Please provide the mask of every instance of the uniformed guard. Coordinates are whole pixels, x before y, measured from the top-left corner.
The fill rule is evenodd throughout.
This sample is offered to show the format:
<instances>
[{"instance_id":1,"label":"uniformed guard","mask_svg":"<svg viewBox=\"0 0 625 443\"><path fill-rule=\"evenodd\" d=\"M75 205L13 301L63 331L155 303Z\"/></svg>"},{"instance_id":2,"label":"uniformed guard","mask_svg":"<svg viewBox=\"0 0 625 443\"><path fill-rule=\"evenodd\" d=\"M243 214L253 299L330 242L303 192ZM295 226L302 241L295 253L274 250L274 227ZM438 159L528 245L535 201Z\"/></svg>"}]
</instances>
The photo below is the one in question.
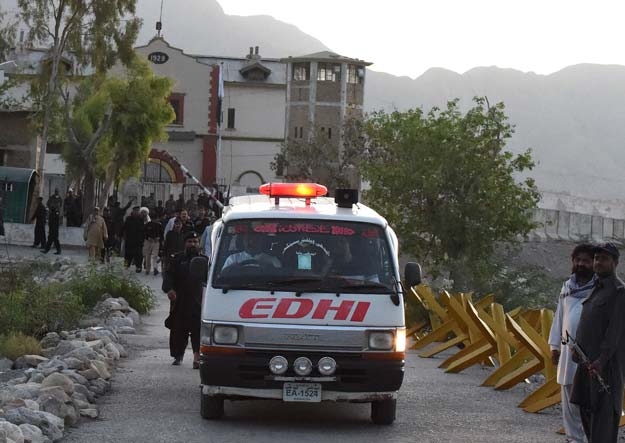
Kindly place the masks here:
<instances>
[{"instance_id":1,"label":"uniformed guard","mask_svg":"<svg viewBox=\"0 0 625 443\"><path fill-rule=\"evenodd\" d=\"M31 223L35 220L35 227L33 248L42 247L40 248L45 248L47 243L46 238L45 226L47 218L48 212L47 208L44 206L42 197L38 197L37 201L38 201L37 207L35 213L31 219Z\"/></svg>"},{"instance_id":2,"label":"uniformed guard","mask_svg":"<svg viewBox=\"0 0 625 443\"><path fill-rule=\"evenodd\" d=\"M190 335L194 355L193 368L199 369L200 332L201 324L201 307L204 281L199 280L191 275L190 268L191 260L199 256L204 257L199 251L199 235L192 230L185 235L185 251L175 255L169 260L169 264L164 274L162 289L166 293L171 303L170 315L164 324L170 329L170 353L174 360L173 365L177 366L181 364Z\"/></svg>"},{"instance_id":3,"label":"uniformed guard","mask_svg":"<svg viewBox=\"0 0 625 443\"><path fill-rule=\"evenodd\" d=\"M616 269L620 255L618 250L612 243L604 243L595 246L593 267L598 279L596 288L584 302L576 336L579 347L586 355L591 363L587 366L580 364L575 375L571 402L580 405L581 418L589 443L617 443L619 420L622 412L625 375L625 293L625 285L616 274ZM608 386L602 386L599 374ZM576 354L575 359L580 362L580 356Z\"/></svg>"}]
</instances>

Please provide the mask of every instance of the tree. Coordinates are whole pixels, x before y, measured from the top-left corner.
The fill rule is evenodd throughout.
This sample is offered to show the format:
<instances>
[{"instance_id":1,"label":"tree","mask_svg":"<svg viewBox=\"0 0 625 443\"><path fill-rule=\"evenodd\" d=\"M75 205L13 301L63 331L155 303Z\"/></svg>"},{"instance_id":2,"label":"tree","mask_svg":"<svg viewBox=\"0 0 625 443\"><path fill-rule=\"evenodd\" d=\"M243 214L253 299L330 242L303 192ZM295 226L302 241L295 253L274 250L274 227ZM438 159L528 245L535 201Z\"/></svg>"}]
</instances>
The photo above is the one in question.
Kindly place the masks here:
<instances>
[{"instance_id":1,"label":"tree","mask_svg":"<svg viewBox=\"0 0 625 443\"><path fill-rule=\"evenodd\" d=\"M135 16L136 0L18 0L20 17L29 28L28 39L30 43L44 46L49 49L49 67L42 70L42 77L41 99L34 101L42 106L39 114L42 145L37 167L38 171L42 174L50 127L65 74L61 68L63 58L70 52L80 66L90 66L101 74L111 67L120 59L125 63L129 62L133 55L133 46L142 22ZM44 180L40 180L41 191Z\"/></svg>"},{"instance_id":2,"label":"tree","mask_svg":"<svg viewBox=\"0 0 625 443\"><path fill-rule=\"evenodd\" d=\"M16 25L15 21L10 21L7 17L7 13L0 9L0 63L4 62L14 45Z\"/></svg>"},{"instance_id":3,"label":"tree","mask_svg":"<svg viewBox=\"0 0 625 443\"><path fill-rule=\"evenodd\" d=\"M281 150L274 158L271 164L271 169L284 177L289 181L322 182L331 190L348 187L359 187L359 181L357 166L357 161L362 153L365 141L362 135L362 120L354 117L346 120L341 130L341 134L335 134L335 138L331 138L330 133L326 130L315 128L312 139L300 139L290 138L281 145Z\"/></svg>"},{"instance_id":4,"label":"tree","mask_svg":"<svg viewBox=\"0 0 625 443\"><path fill-rule=\"evenodd\" d=\"M445 110L433 109L426 114L420 109L389 113L377 112L367 121L368 152L361 165L364 178L371 184L364 197L385 216L398 233L401 240L403 252L415 256L431 265L432 272L435 276L448 271L456 290L468 290L471 283L488 274L494 251L502 243L513 244L535 227L532 221L532 210L540 199L532 178L514 180L534 167L530 149L517 156L506 150L506 142L513 135L513 128L508 122L502 103L490 107L486 98L474 98L474 107L463 115L458 108L458 100L449 102Z\"/></svg>"},{"instance_id":5,"label":"tree","mask_svg":"<svg viewBox=\"0 0 625 443\"><path fill-rule=\"evenodd\" d=\"M153 141L166 139L165 127L175 119L175 114L168 101L173 85L170 79L156 76L145 60L135 58L122 77L110 75L102 79L95 77L88 80L79 90L72 103L69 96L65 96L66 129L68 142L63 154L71 175L84 177L85 185L85 201L91 205L94 201L94 186L96 177L104 183L98 204L103 207L113 184L139 174L143 163L147 159Z\"/></svg>"}]
</instances>

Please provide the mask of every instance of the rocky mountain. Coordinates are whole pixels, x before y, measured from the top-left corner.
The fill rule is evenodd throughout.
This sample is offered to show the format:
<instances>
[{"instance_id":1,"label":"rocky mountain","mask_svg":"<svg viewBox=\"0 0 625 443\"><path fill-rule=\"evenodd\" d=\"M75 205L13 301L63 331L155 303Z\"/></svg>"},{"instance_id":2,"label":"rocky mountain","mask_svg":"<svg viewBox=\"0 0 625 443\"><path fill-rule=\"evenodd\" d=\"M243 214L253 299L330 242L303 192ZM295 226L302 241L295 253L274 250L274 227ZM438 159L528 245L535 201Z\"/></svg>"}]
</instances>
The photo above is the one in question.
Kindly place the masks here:
<instances>
[{"instance_id":1,"label":"rocky mountain","mask_svg":"<svg viewBox=\"0 0 625 443\"><path fill-rule=\"evenodd\" d=\"M465 108L471 105L472 96L485 95L491 102L504 101L511 122L516 125L516 132L509 149L517 152L532 147L538 166L532 173L542 191L597 200L625 199L625 177L625 94L625 66L592 65L584 64L569 67L547 76L494 67L479 67L462 74L434 67L415 79L368 70L365 101L368 112L376 109L401 110L416 107L444 106L447 101L458 97ZM293 26L266 16L241 17L226 15L216 0L184 0L184 10L180 8L180 2L166 1L164 11L164 35L173 45L194 53L240 56L246 53L249 46L260 46L262 56L279 57L303 54L328 49L322 42ZM145 21L141 41L147 41L154 33L154 24L158 17L160 2L153 0L139 0L138 13ZM344 54L356 58L360 54Z\"/></svg>"},{"instance_id":2,"label":"rocky mountain","mask_svg":"<svg viewBox=\"0 0 625 443\"><path fill-rule=\"evenodd\" d=\"M366 88L366 106L368 111L377 109L402 110L413 107L444 106L447 101L459 97L464 108L471 106L471 98L477 95L486 95L491 102L504 101L511 122L516 125L516 133L509 146L512 152L532 148L539 165L532 173L542 191L575 196L593 200L625 200L625 89L625 66L582 64L568 67L550 75L541 75L494 67L478 67L462 74L439 68L432 68L417 78L399 77L373 70L368 70ZM267 16L234 16L225 14L217 0L165 0L163 14L164 36L171 44L188 52L215 55L244 56L250 46L259 46L264 57L281 57L304 54L328 49L322 42L291 25ZM145 20L139 43L144 44L155 35L155 25L160 13L160 0L138 0L138 14ZM5 9L16 0L0 0ZM343 54L356 58L360 54Z\"/></svg>"}]
</instances>

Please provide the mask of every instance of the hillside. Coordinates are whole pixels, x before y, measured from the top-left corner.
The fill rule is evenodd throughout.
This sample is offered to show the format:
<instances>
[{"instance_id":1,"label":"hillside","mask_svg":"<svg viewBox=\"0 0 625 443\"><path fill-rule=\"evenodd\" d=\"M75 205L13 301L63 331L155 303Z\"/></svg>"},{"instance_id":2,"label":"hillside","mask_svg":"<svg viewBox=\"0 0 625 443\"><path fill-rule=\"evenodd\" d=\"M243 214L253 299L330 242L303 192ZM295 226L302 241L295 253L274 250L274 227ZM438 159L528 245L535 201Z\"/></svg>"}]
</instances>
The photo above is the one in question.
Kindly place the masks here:
<instances>
[{"instance_id":1,"label":"hillside","mask_svg":"<svg viewBox=\"0 0 625 443\"><path fill-rule=\"evenodd\" d=\"M379 109L391 110L418 107L444 106L448 100L459 97L464 108L470 106L472 96L486 95L491 102L504 101L511 121L516 127L516 134L508 147L515 152L531 147L539 164L533 174L541 191L596 200L624 200L625 134L625 66L581 64L569 67L547 76L494 67L478 67L461 74L440 68L432 68L416 79L368 70L365 103L368 111ZM244 56L250 46L260 46L261 55L268 57L282 57L309 53L328 49L320 40L304 33L296 27L267 16L233 16L225 14L217 0L165 1L163 16L165 38L173 45L191 53L236 56ZM160 2L156 0L138 0L138 15L144 19L144 26L138 44L144 44L155 35L154 27L160 13ZM14 7L15 0L0 0L5 9ZM355 58L361 54L344 54Z\"/></svg>"}]
</instances>

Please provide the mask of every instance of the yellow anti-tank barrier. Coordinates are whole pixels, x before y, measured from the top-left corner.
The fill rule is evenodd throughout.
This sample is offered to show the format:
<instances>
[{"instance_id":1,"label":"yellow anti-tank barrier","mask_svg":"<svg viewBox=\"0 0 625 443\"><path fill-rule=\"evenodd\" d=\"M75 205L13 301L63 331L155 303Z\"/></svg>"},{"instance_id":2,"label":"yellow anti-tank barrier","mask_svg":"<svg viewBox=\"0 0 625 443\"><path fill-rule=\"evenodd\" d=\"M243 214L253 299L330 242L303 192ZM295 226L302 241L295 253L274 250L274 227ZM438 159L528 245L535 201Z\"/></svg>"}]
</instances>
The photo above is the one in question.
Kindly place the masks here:
<instances>
[{"instance_id":1,"label":"yellow anti-tank barrier","mask_svg":"<svg viewBox=\"0 0 625 443\"><path fill-rule=\"evenodd\" d=\"M429 358L458 347L457 351L443 360L439 367L450 373L458 373L477 364L497 367L481 385L499 390L507 390L536 374L542 373L546 381L517 405L527 412L536 413L561 402L561 391L556 379L557 368L552 363L548 338L554 314L550 309L538 309L524 310L517 308L506 313L502 305L494 302L494 297L489 295L474 303L470 294L450 294L444 290L437 298L428 286L420 285L410 289L411 293L427 311L429 324L425 321L409 329L408 334L415 340L410 349L420 350L419 357ZM621 420L620 426L625 426L625 415Z\"/></svg>"}]
</instances>

